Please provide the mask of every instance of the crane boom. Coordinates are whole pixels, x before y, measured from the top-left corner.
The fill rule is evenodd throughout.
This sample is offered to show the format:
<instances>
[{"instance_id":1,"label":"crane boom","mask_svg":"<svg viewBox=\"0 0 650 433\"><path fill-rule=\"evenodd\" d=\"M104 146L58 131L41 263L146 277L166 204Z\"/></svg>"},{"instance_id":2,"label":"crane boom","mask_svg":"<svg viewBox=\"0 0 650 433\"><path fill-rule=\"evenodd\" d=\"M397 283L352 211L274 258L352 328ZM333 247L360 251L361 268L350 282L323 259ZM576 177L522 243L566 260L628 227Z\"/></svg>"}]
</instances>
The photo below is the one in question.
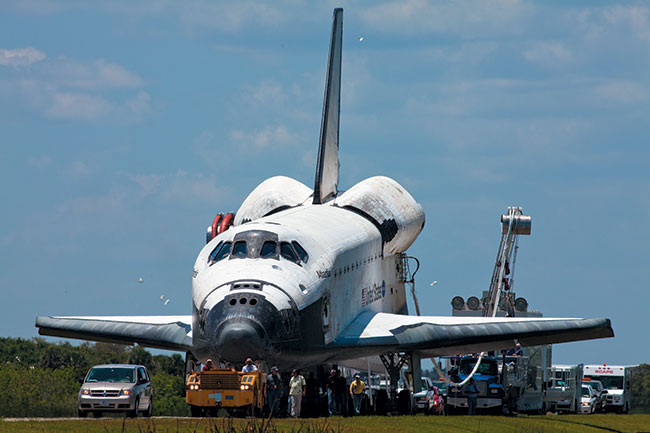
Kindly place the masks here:
<instances>
[{"instance_id":1,"label":"crane boom","mask_svg":"<svg viewBox=\"0 0 650 433\"><path fill-rule=\"evenodd\" d=\"M530 216L523 216L522 207L509 206L506 214L501 216L502 235L487 297L484 305L483 314L486 318L494 316L502 299L506 300L506 305L502 306L507 315L514 315L514 306L510 304L514 301L505 295L512 289L515 263L518 246L518 235L530 235L532 220Z\"/></svg>"}]
</instances>

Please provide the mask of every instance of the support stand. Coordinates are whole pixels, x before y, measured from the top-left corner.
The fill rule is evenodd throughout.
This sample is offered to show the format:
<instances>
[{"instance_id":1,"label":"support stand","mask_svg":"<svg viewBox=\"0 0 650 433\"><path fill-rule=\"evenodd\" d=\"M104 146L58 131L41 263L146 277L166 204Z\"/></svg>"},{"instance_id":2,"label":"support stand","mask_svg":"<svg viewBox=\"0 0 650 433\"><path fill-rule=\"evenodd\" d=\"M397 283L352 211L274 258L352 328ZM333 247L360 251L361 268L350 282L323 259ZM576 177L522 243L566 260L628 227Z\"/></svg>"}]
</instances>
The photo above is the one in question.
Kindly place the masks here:
<instances>
[{"instance_id":1,"label":"support stand","mask_svg":"<svg viewBox=\"0 0 650 433\"><path fill-rule=\"evenodd\" d=\"M421 391L422 384L421 361L421 357L415 353L411 353L409 357L409 372L411 373L412 381L412 389L410 401L410 411L413 412L415 407L415 400L414 395Z\"/></svg>"},{"instance_id":2,"label":"support stand","mask_svg":"<svg viewBox=\"0 0 650 433\"><path fill-rule=\"evenodd\" d=\"M407 361L409 357L408 354L389 353L385 355L380 355L380 358L385 367L390 379L390 412L394 412L397 407L397 387L400 376L400 371Z\"/></svg>"}]
</instances>

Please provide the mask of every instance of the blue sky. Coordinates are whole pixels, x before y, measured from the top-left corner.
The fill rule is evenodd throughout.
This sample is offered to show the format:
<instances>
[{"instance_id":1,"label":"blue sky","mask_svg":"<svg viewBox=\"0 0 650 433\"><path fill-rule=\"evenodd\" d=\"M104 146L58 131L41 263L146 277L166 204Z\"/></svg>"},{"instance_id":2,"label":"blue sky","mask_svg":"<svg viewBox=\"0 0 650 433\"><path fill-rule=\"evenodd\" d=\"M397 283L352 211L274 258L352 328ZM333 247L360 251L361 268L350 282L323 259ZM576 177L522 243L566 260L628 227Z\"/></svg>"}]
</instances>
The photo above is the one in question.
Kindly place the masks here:
<instances>
[{"instance_id":1,"label":"blue sky","mask_svg":"<svg viewBox=\"0 0 650 433\"><path fill-rule=\"evenodd\" d=\"M104 2L30 0L0 4L0 191L4 204L0 220L0 336L35 337L34 318L38 315L189 314L192 265L204 241L205 229L217 212L235 211L248 193L264 179L282 174L313 184L332 9L345 7L340 152L342 190L369 176L382 174L395 178L423 205L428 221L422 234L409 251L423 263L415 281L424 314L449 316L451 297L479 295L488 286L499 239L499 217L509 205L520 205L533 219L533 235L521 239L516 272L516 292L547 317L610 317L616 333L615 339L557 345L553 350L555 363L650 363L648 327L650 248L650 10L647 2L411 1L359 2L222 2L122 1Z\"/></svg>"}]
</instances>

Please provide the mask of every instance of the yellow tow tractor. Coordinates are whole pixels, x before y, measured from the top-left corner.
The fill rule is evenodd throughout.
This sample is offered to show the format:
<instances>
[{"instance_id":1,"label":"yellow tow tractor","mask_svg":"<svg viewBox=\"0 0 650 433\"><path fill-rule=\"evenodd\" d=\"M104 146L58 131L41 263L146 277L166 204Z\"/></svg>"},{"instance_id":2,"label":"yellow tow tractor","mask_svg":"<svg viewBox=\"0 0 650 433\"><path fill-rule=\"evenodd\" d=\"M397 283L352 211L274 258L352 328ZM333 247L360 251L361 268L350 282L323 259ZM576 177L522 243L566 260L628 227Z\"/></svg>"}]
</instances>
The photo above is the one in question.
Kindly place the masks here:
<instances>
[{"instance_id":1,"label":"yellow tow tractor","mask_svg":"<svg viewBox=\"0 0 650 433\"><path fill-rule=\"evenodd\" d=\"M213 369L208 371L191 373L186 382L186 402L190 405L192 417L215 416L219 408L226 409L231 416L257 416L261 415L264 403L263 390L263 380L266 375L261 372L244 373L235 371L231 369Z\"/></svg>"}]
</instances>

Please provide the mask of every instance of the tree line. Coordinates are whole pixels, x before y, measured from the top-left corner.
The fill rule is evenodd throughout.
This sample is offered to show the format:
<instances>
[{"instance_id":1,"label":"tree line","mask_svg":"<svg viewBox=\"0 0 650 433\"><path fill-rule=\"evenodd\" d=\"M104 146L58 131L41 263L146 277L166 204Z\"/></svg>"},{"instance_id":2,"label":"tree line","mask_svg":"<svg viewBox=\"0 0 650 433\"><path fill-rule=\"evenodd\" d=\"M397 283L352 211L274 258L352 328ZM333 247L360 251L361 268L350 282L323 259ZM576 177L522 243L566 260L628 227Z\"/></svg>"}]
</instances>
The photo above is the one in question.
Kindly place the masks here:
<instances>
[{"instance_id":1,"label":"tree line","mask_svg":"<svg viewBox=\"0 0 650 433\"><path fill-rule=\"evenodd\" d=\"M111 363L128 363L145 365L150 372L154 393L154 415L169 415L184 416L189 415L189 409L185 401L184 370L185 366L184 359L180 354L164 355L153 355L140 346L127 346L105 343L84 343L74 346L68 342L54 344L39 338L28 340L20 338L0 338L0 417L44 417L77 416L77 398L80 387L80 381L93 365Z\"/></svg>"},{"instance_id":2,"label":"tree line","mask_svg":"<svg viewBox=\"0 0 650 433\"><path fill-rule=\"evenodd\" d=\"M0 417L44 417L77 416L77 397L80 387L80 381L93 365L111 363L128 363L145 365L150 372L154 391L154 415L189 416L189 408L185 402L184 371L185 367L184 358L176 353L169 355L154 355L140 346L128 346L105 343L83 343L75 346L68 342L50 343L41 338L28 339L16 338L0 338ZM631 384L632 410L637 413L650 413L650 364L641 364L632 371ZM435 371L425 371L422 375L436 377Z\"/></svg>"}]
</instances>

